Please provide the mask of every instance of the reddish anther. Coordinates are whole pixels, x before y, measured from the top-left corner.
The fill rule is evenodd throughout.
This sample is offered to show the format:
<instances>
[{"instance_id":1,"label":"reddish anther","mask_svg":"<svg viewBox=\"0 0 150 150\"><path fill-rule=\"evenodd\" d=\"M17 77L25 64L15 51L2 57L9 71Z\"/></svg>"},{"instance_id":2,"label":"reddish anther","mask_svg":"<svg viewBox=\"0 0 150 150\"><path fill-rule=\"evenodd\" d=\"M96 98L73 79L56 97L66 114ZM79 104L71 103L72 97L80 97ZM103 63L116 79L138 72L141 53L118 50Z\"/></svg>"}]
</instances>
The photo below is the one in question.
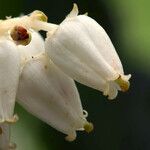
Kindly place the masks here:
<instances>
[{"instance_id":1,"label":"reddish anther","mask_svg":"<svg viewBox=\"0 0 150 150\"><path fill-rule=\"evenodd\" d=\"M21 41L25 40L29 38L29 35L27 31L24 27L20 26L16 26L13 30L11 34L12 39L15 41Z\"/></svg>"}]
</instances>

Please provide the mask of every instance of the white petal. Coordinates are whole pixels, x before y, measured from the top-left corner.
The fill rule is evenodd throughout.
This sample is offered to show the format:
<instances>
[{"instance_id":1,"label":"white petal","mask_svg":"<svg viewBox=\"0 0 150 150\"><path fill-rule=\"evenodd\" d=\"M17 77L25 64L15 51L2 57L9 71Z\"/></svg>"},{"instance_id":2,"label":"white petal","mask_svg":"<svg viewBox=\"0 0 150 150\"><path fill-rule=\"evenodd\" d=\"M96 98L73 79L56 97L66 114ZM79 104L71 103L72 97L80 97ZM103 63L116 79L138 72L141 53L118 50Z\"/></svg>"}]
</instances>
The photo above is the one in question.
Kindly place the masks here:
<instances>
[{"instance_id":1,"label":"white petal","mask_svg":"<svg viewBox=\"0 0 150 150\"><path fill-rule=\"evenodd\" d=\"M50 61L47 58L44 54L43 54L27 63L23 70L20 80L19 88L17 96L18 100L19 98L18 102L28 111L42 120L58 130L68 135L70 140L72 139L72 140L76 138L76 130L83 128L84 126L87 122L84 115L83 116L83 112L78 92L75 85L74 81L62 72Z\"/></svg>"},{"instance_id":2,"label":"white petal","mask_svg":"<svg viewBox=\"0 0 150 150\"><path fill-rule=\"evenodd\" d=\"M122 65L117 53L110 39L104 29L93 19L87 16L83 15L79 15L78 18L78 22L80 22L82 24L89 34L90 37L94 43L94 44L99 52L103 57L108 64L116 71L121 74L124 74ZM92 28L92 32L90 32L91 30Z\"/></svg>"},{"instance_id":3,"label":"white petal","mask_svg":"<svg viewBox=\"0 0 150 150\"><path fill-rule=\"evenodd\" d=\"M76 17L78 14L79 13L77 4L74 3L73 5L73 9L72 10L67 17L68 18Z\"/></svg>"},{"instance_id":4,"label":"white petal","mask_svg":"<svg viewBox=\"0 0 150 150\"><path fill-rule=\"evenodd\" d=\"M111 41L109 37L105 31L95 20L91 18L86 15L81 15L77 16L78 13L75 14L77 15L71 16L75 18L73 20L71 17L67 17L64 22L68 22L73 21L74 25L75 23L80 24L80 28L84 29L85 32L85 29L88 34L87 36L91 38L94 43L95 47L96 46L100 53L109 64L110 65L117 71L121 74L123 74L123 68L121 62ZM71 11L71 15L74 12L78 12L78 8L76 4L74 4L73 10Z\"/></svg>"},{"instance_id":5,"label":"white petal","mask_svg":"<svg viewBox=\"0 0 150 150\"><path fill-rule=\"evenodd\" d=\"M81 83L86 85L91 86L97 89L102 90L104 89L106 85L106 81L89 67L89 66L84 63L83 63L81 59L75 56L71 53L68 51L64 51L65 48L59 43L57 43L57 47L52 47L56 45L52 44L50 48L55 49L55 52L53 51L51 51L51 58L53 58L53 62L63 71L71 77ZM53 57L53 53L56 53L54 55ZM48 45L48 42L47 43Z\"/></svg>"},{"instance_id":6,"label":"white petal","mask_svg":"<svg viewBox=\"0 0 150 150\"><path fill-rule=\"evenodd\" d=\"M115 86L110 85L110 82L117 80L121 75L121 80L124 75L122 65L118 56L108 36L102 27L96 23L93 19L89 17L84 15L72 17L67 17L60 25L57 30L55 30L52 34L48 34L48 38L46 40L45 45L46 51L55 64L63 71L71 77L76 80L86 85L104 92L108 95L110 99L116 95L117 95L115 91L118 90ZM110 92L105 92L107 91L114 91L114 95ZM116 90L110 89L110 87L116 88ZM109 90L108 90L108 86L110 86Z\"/></svg>"},{"instance_id":7,"label":"white petal","mask_svg":"<svg viewBox=\"0 0 150 150\"><path fill-rule=\"evenodd\" d=\"M58 56L55 55L57 54L61 46L62 48L63 46L63 52L61 52L62 54L67 53L68 53L69 56L66 57L70 57L71 53L73 56L73 57L77 57L83 64L88 66L95 72L99 73L105 80L106 77L108 81L109 78L110 80L115 78L116 80L117 75L116 73L111 66L107 64L107 63L101 55L97 49L93 42L84 30L80 24L81 23L76 22L73 20L74 21L63 22L53 36L47 39L46 45L46 49L52 59L53 59L53 57L60 57L60 55ZM65 59L64 55L61 55L62 58L59 59Z\"/></svg>"},{"instance_id":8,"label":"white petal","mask_svg":"<svg viewBox=\"0 0 150 150\"><path fill-rule=\"evenodd\" d=\"M0 43L0 122L2 122L6 121L11 122L15 121L16 118L13 118L14 108L16 96L16 94L18 86L19 77L20 61L20 56L17 49L15 44L13 42L6 40L1 40Z\"/></svg>"},{"instance_id":9,"label":"white petal","mask_svg":"<svg viewBox=\"0 0 150 150\"><path fill-rule=\"evenodd\" d=\"M18 47L20 54L21 54L22 66L23 67L27 61L31 59L40 53L44 51L44 41L40 34L39 33L32 30L30 31L31 35L31 41L28 45L24 46L20 45Z\"/></svg>"}]
</instances>

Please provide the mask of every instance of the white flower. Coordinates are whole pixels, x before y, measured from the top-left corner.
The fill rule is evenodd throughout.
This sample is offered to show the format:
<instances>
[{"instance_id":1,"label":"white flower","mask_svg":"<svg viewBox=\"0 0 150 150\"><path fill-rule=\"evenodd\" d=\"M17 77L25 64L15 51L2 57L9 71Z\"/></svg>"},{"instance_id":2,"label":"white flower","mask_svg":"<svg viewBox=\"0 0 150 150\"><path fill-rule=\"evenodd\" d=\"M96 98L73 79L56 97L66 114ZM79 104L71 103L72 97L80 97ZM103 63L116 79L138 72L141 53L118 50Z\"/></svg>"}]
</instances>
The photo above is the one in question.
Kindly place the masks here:
<instances>
[{"instance_id":1,"label":"white flower","mask_svg":"<svg viewBox=\"0 0 150 150\"><path fill-rule=\"evenodd\" d=\"M25 28L20 26L15 26L15 31L14 33L14 28L12 28L2 35L1 34L0 41L0 123L6 122L13 123L11 122L16 122L18 118L17 115L12 115L14 114L14 110L16 98L16 94L18 89L19 79L22 69L26 62L29 61L29 56L36 53L35 51L39 52L39 51L36 46L31 46L40 43L39 49L41 45L43 49L40 50L44 51L44 46L43 41L35 31L30 31L30 34L33 36L34 40L30 40L29 34ZM25 45L24 47L23 47L17 44L22 44L24 45L29 44L26 48L30 48L25 51ZM29 43L31 41L30 45ZM32 49L31 50L31 51L28 50Z\"/></svg>"},{"instance_id":2,"label":"white flower","mask_svg":"<svg viewBox=\"0 0 150 150\"><path fill-rule=\"evenodd\" d=\"M129 81L130 75L126 76L124 74L123 68L119 58L112 43L110 39L104 30L96 21L89 17L85 15L78 15L78 9L76 3L73 9L64 21L56 28L52 32L52 29L49 33L45 43L46 51L49 56L56 65L64 72L72 78L83 84L98 90L102 91L104 95L108 95L108 99L113 99L117 96L118 90L126 91L129 87Z\"/></svg>"},{"instance_id":3,"label":"white flower","mask_svg":"<svg viewBox=\"0 0 150 150\"><path fill-rule=\"evenodd\" d=\"M15 116L13 116L15 103L17 97L18 101L26 110L30 112L37 117L58 130L63 133L67 135L66 140L71 141L76 140L76 131L78 130L90 132L93 128L93 125L86 120L87 112L83 110L80 100L79 94L77 90L76 86L73 80L56 67L53 62L48 59L45 53L44 41L38 33L32 27L25 29L26 25L23 21L20 27L20 21L18 17L17 19L18 22L15 22L15 26L11 27L10 29L7 27L4 28L5 32L1 31L0 48L0 67L1 71L0 78L0 97L1 101L0 106L0 123L10 123L15 122L18 118ZM6 20L8 26L10 25L8 20ZM6 136L4 136L6 141L8 141ZM37 11L30 15L32 16L35 13L37 13ZM16 20L10 19L11 22ZM0 142L4 142L3 138ZM2 127L2 132L4 130Z\"/></svg>"},{"instance_id":4,"label":"white flower","mask_svg":"<svg viewBox=\"0 0 150 150\"><path fill-rule=\"evenodd\" d=\"M91 124L87 122L86 117L84 114L77 89L76 88L74 81L62 72L46 57L44 53L42 53L30 61L24 66L20 80L19 85L17 97L20 100L18 101L26 110L56 129L68 135L66 140L73 141L76 137L76 130L82 130L86 129L86 125L92 129Z\"/></svg>"}]
</instances>

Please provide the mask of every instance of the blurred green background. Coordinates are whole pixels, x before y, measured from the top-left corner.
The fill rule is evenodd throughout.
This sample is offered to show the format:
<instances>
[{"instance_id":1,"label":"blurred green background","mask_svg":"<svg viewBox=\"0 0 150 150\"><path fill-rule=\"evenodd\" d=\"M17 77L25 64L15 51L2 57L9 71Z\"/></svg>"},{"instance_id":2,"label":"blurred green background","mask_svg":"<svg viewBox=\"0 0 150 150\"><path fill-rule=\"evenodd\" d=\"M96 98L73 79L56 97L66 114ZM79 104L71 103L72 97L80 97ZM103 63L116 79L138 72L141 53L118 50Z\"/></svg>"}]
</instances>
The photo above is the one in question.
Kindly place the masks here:
<instances>
[{"instance_id":1,"label":"blurred green background","mask_svg":"<svg viewBox=\"0 0 150 150\"><path fill-rule=\"evenodd\" d=\"M48 16L50 22L56 23L60 23L70 11L74 2L78 4L80 12L81 13L89 12L89 16L93 17L96 21L102 25L109 35L122 61L124 68L126 74L131 73L132 75L130 90L126 93L120 93L115 101L109 101L99 92L84 86L77 83L78 88L82 99L83 106L89 113L89 120L94 123L95 128L93 132L89 134L79 132L78 135L77 140L71 143L64 141L64 135L39 120L31 115L18 105L16 107L16 111L21 119L12 127L12 140L16 142L18 146L18 150L78 150L82 149L91 150L150 150L150 49L150 0L76 0L78 1L67 0L0 0L0 17L5 19L5 16L17 16L21 13L27 14L36 9L44 11Z\"/></svg>"}]
</instances>

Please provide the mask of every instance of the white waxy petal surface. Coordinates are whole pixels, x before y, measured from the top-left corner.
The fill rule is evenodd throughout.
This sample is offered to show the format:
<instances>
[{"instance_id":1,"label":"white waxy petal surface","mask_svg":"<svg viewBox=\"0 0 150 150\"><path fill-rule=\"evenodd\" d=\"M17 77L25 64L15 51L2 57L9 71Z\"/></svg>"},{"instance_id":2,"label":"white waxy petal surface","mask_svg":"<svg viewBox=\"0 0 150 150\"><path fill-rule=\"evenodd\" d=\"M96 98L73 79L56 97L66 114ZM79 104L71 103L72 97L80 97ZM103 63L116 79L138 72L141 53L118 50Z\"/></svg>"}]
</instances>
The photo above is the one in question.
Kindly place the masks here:
<instances>
[{"instance_id":1,"label":"white waxy petal surface","mask_svg":"<svg viewBox=\"0 0 150 150\"><path fill-rule=\"evenodd\" d=\"M46 44L46 49L49 55L56 64L59 64L55 60L56 57L62 57L58 59L65 59L67 62L67 59L71 56L69 55L73 55L73 57L77 57L84 65L89 67L90 68L96 73L100 74L103 79L112 80L112 79L116 79L118 76L118 75L110 65L108 65L108 64L103 57L102 57L97 48L87 33L84 30L86 29L81 26L82 24L79 23L73 20L69 21L65 21L61 24L60 25L57 31L52 36L47 39ZM63 52L60 52L60 47L63 47ZM58 50L61 55L57 56ZM76 71L74 68L74 72ZM69 60L68 63L70 63ZM81 66L76 66L79 67Z\"/></svg>"},{"instance_id":2,"label":"white waxy petal surface","mask_svg":"<svg viewBox=\"0 0 150 150\"><path fill-rule=\"evenodd\" d=\"M35 56L44 51L45 47L44 49L44 41L40 34L39 33L32 30L30 31L31 35L31 42L27 45L26 46L18 45L19 52L20 52L21 56L22 64L21 62L22 66L23 67L26 63L27 61L31 59Z\"/></svg>"},{"instance_id":3,"label":"white waxy petal surface","mask_svg":"<svg viewBox=\"0 0 150 150\"><path fill-rule=\"evenodd\" d=\"M14 108L16 96L16 92L17 92L19 78L20 64L20 56L17 49L15 44L12 42L7 40L3 40L1 41L0 42L0 122L2 122L6 121L11 122L15 121L13 117Z\"/></svg>"},{"instance_id":4,"label":"white waxy petal surface","mask_svg":"<svg viewBox=\"0 0 150 150\"><path fill-rule=\"evenodd\" d=\"M82 62L79 58L75 56L69 51L64 51L65 48L59 43L57 43L58 48L57 46L56 48L53 44L50 46L52 49L55 49L54 55L55 55L53 60L56 65L62 69L62 71L63 71L74 79L82 83L92 87L97 88L97 86L99 90L103 90L103 89L106 85L106 81L99 76L96 72L93 72L93 70ZM53 56L53 52L51 52L51 59ZM91 76L92 74L93 76ZM94 76L94 78L92 77Z\"/></svg>"},{"instance_id":5,"label":"white waxy petal surface","mask_svg":"<svg viewBox=\"0 0 150 150\"><path fill-rule=\"evenodd\" d=\"M62 72L43 54L42 54L35 58L29 62L25 66L23 69L19 84L18 95L17 93L18 102L28 111L42 120L58 130L70 136L68 137L74 139L76 136L76 130L83 128L86 121L85 117L84 117L82 108L78 92L75 85L74 81Z\"/></svg>"}]
</instances>

